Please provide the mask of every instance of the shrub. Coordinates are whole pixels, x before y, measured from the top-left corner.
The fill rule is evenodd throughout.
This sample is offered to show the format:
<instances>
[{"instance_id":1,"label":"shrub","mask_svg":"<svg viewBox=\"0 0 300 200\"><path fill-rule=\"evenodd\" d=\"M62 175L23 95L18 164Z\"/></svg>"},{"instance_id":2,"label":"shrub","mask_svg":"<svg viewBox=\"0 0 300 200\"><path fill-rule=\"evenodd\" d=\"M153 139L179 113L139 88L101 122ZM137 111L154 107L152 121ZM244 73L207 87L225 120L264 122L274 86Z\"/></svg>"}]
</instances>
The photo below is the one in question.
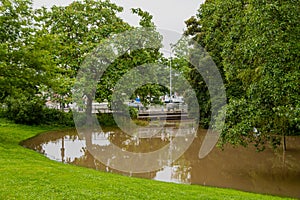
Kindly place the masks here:
<instances>
[{"instance_id":1,"label":"shrub","mask_svg":"<svg viewBox=\"0 0 300 200\"><path fill-rule=\"evenodd\" d=\"M97 118L101 126L115 126L117 125L113 117L112 113L98 113L97 116Z\"/></svg>"},{"instance_id":2,"label":"shrub","mask_svg":"<svg viewBox=\"0 0 300 200\"><path fill-rule=\"evenodd\" d=\"M138 115L138 109L133 107L129 107L129 112L131 119L137 119Z\"/></svg>"},{"instance_id":3,"label":"shrub","mask_svg":"<svg viewBox=\"0 0 300 200\"><path fill-rule=\"evenodd\" d=\"M43 124L55 124L67 126L74 126L74 122L72 112L65 112L55 109L44 108L43 111Z\"/></svg>"},{"instance_id":4,"label":"shrub","mask_svg":"<svg viewBox=\"0 0 300 200\"><path fill-rule=\"evenodd\" d=\"M5 117L17 123L28 124L28 125L37 124L41 124L43 119L43 108L45 104L45 101L41 100L40 98L36 97L27 98L26 96L21 96L17 97L8 97L5 102L6 106L5 113Z\"/></svg>"},{"instance_id":5,"label":"shrub","mask_svg":"<svg viewBox=\"0 0 300 200\"><path fill-rule=\"evenodd\" d=\"M15 122L15 123L31 125L45 124L49 124L53 125L53 124L69 126L73 126L74 124L72 114L71 112L67 113L59 110L46 108L44 100L37 96L29 97L23 96L25 95L21 95L17 97L10 97L6 99L5 104L2 110L4 117L5 117Z\"/></svg>"}]
</instances>

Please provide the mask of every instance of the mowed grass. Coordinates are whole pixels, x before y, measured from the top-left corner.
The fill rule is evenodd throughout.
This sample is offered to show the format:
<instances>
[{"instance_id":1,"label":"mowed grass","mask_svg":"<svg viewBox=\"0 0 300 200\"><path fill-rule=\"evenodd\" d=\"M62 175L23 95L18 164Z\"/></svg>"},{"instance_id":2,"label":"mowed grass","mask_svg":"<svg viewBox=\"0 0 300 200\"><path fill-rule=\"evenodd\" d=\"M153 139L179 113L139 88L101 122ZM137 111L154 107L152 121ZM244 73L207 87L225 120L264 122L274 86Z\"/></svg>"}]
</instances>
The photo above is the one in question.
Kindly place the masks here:
<instances>
[{"instance_id":1,"label":"mowed grass","mask_svg":"<svg viewBox=\"0 0 300 200\"><path fill-rule=\"evenodd\" d=\"M48 159L42 155L19 145L21 141L43 132L56 129L48 126L33 126L17 125L6 120L0 118L0 199L131 199L173 199L254 199L283 199L278 197L250 193L227 189L221 189L217 188L192 185L183 185L170 183L166 183L150 180L126 177L118 175L101 172L95 170L59 163Z\"/></svg>"}]
</instances>

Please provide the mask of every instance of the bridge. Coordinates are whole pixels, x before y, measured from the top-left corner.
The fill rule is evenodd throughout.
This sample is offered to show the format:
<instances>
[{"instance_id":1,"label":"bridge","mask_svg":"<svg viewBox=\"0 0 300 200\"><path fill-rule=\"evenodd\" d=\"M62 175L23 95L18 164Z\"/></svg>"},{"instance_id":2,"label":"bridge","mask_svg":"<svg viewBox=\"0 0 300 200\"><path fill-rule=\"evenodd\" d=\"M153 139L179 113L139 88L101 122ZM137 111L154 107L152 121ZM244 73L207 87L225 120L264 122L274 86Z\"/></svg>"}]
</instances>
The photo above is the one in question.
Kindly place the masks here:
<instances>
[{"instance_id":1,"label":"bridge","mask_svg":"<svg viewBox=\"0 0 300 200\"><path fill-rule=\"evenodd\" d=\"M138 115L138 119L142 119L159 120L184 120L188 119L188 113L185 111L166 111L168 112L161 111L149 112L145 111L147 112L139 112Z\"/></svg>"}]
</instances>

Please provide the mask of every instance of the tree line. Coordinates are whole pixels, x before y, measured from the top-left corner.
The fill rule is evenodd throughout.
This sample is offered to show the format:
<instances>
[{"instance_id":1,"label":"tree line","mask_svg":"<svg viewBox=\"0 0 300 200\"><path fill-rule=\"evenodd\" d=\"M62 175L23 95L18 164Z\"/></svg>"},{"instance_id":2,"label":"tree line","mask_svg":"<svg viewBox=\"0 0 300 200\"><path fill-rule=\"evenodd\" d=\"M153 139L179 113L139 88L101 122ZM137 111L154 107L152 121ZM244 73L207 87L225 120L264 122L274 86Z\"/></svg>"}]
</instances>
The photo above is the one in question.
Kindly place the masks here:
<instances>
[{"instance_id":1,"label":"tree line","mask_svg":"<svg viewBox=\"0 0 300 200\"><path fill-rule=\"evenodd\" d=\"M281 139L288 135L300 135L300 79L299 58L300 48L299 7L296 0L275 1L261 0L210 0L202 4L196 14L186 21L186 28L185 35L191 37L208 52L216 64L223 78L226 90L227 104L219 113L220 117L226 117L225 125L221 131L220 145L227 143L246 146L250 143L254 143L258 150L263 150L267 143L278 147ZM31 0L0 0L0 101L5 116L18 122L27 124L42 123L45 118L48 122L65 120L71 122L72 116L66 113L44 108L47 96L63 105L72 101L71 93L79 68L87 55L105 39L112 35L135 29L116 15L123 9L108 1L96 1L92 0L76 1L67 6L54 6L49 9L45 8L33 9ZM113 62L100 80L94 93L97 101L111 100L115 82L133 67L149 63L167 64L169 60L163 56L158 49L145 49L127 53ZM200 125L208 128L211 112L211 102L209 92L205 82L194 66L177 56L172 61L172 67L181 71L196 92L200 108ZM158 96L164 94L168 89L162 86L149 84L136 91L145 98L149 93ZM151 15L140 9L133 9L132 12L140 17L140 26L155 28ZM193 54L193 47L190 55L199 60L199 67L203 61Z\"/></svg>"},{"instance_id":2,"label":"tree line","mask_svg":"<svg viewBox=\"0 0 300 200\"><path fill-rule=\"evenodd\" d=\"M47 122L59 121L66 117L69 122L72 115L52 109L45 108L45 100L50 97L52 102L60 102L60 109L72 101L72 90L78 71L88 54L93 50L105 39L112 35L135 29L116 15L121 12L122 8L108 1L96 1L92 0L76 1L67 6L54 6L49 9L45 8L33 9L31 0L1 0L0 8L1 44L0 78L1 82L0 101L5 109L5 116L19 123L36 124ZM146 49L137 51L127 52L111 64L99 82L96 93L96 100L100 102L105 100L110 101L115 82L124 74L133 67L148 63L152 63L160 60L162 56L158 49ZM137 8L131 11L140 17L140 26L154 28L152 17L149 13ZM147 93L145 90L150 91L154 94L163 92L165 88L148 85L138 91L144 99ZM88 98L88 104L92 104L89 94L85 94Z\"/></svg>"}]
</instances>

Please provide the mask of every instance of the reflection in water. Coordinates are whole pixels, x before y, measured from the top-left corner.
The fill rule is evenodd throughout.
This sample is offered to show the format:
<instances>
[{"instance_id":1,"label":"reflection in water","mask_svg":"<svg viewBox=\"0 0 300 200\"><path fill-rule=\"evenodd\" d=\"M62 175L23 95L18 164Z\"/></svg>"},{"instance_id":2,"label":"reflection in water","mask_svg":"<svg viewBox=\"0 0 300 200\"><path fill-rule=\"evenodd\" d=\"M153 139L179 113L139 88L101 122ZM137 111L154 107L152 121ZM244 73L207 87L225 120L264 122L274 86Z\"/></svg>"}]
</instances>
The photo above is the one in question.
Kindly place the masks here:
<instances>
[{"instance_id":1,"label":"reflection in water","mask_svg":"<svg viewBox=\"0 0 300 200\"><path fill-rule=\"evenodd\" d=\"M179 159L172 163L167 163L161 170L144 173L134 174L125 173L110 168L98 161L87 151L85 138L80 139L75 130L68 130L70 131L51 132L37 136L24 142L24 146L35 150L45 155L49 158L58 161L92 168L103 171L123 174L123 175L139 177L169 182L206 185L229 188L233 188L247 191L294 197L300 197L300 137L287 137L288 151L284 154L278 150L274 152L270 149L257 153L254 148L250 147L246 148L241 147L235 148L228 146L222 151L216 147L208 156L203 159L198 159L198 153L206 132L205 130L198 130L197 136L189 148ZM92 145L96 145L104 149L114 144L127 151L136 152L150 152L159 149L172 142L174 127L164 127L168 130L162 131L160 135L155 135L151 138L140 138L136 136L130 136L117 129L107 129L100 133L93 133L90 139Z\"/></svg>"}]
</instances>

